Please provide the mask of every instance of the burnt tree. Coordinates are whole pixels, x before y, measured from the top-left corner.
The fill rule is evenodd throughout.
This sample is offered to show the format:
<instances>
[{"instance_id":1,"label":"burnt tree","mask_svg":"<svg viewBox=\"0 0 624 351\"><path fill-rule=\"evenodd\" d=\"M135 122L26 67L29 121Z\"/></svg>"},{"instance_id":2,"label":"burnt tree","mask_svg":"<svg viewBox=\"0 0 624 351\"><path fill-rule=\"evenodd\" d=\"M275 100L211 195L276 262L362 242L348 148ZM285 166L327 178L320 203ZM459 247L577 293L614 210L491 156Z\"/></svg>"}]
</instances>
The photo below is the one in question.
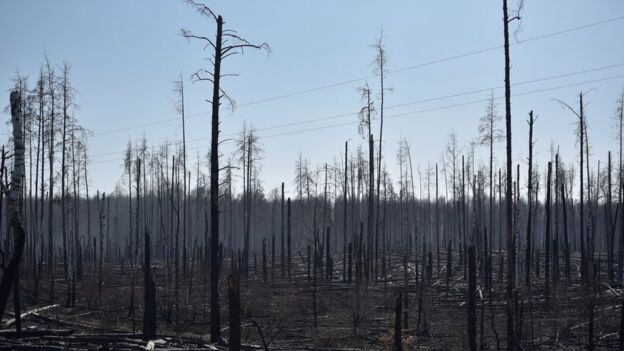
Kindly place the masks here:
<instances>
[{"instance_id":1,"label":"burnt tree","mask_svg":"<svg viewBox=\"0 0 624 351\"><path fill-rule=\"evenodd\" d=\"M144 303L143 326L143 336L144 340L150 340L156 338L156 292L155 285L151 273L151 251L150 234L146 227L145 231L144 246Z\"/></svg>"},{"instance_id":2,"label":"burnt tree","mask_svg":"<svg viewBox=\"0 0 624 351\"><path fill-rule=\"evenodd\" d=\"M206 44L203 48L212 48L214 51L211 59L212 71L201 68L192 75L195 80L211 82L213 86L211 103L212 107L211 116L210 176L210 312L211 342L221 341L220 328L219 291L219 173L219 112L222 98L227 100L233 109L234 103L221 87L221 78L224 76L221 71L222 61L227 58L238 53L243 53L245 48L270 50L268 44L264 43L257 45L251 43L239 36L236 31L223 29L224 22L222 16L216 14L207 6L193 0L187 0L189 4L203 16L210 18L216 22L216 31L215 38L211 39L205 36L198 36L187 30L181 30L182 37L199 40Z\"/></svg>"},{"instance_id":3,"label":"burnt tree","mask_svg":"<svg viewBox=\"0 0 624 351\"><path fill-rule=\"evenodd\" d=\"M19 266L25 245L26 235L20 216L20 204L22 196L22 182L24 175L24 145L22 103L22 98L19 92L15 90L10 93L10 103L13 141L14 145L14 157L13 170L11 176L11 182L7 194L7 202L10 224L14 234L12 253L7 265L4 268L2 278L0 281L0 320L4 314L9 296L13 288L18 272Z\"/></svg>"},{"instance_id":4,"label":"burnt tree","mask_svg":"<svg viewBox=\"0 0 624 351\"><path fill-rule=\"evenodd\" d=\"M213 19L217 25L217 31L214 39L196 35L187 30L182 29L182 36L188 39L196 39L206 43L205 48L213 48L214 52L210 61L212 65L212 71L201 68L193 74L193 79L201 81L208 81L212 83L212 111L210 151L210 338L213 343L221 340L221 320L219 310L219 110L222 98L226 99L234 109L234 102L221 87L221 78L225 75L221 74L221 64L223 60L238 53L242 54L244 49L262 49L270 51L268 44L264 43L255 45L240 37L236 31L223 29L223 17L214 13L207 5L191 0L186 1L198 12L203 16Z\"/></svg>"}]
</instances>

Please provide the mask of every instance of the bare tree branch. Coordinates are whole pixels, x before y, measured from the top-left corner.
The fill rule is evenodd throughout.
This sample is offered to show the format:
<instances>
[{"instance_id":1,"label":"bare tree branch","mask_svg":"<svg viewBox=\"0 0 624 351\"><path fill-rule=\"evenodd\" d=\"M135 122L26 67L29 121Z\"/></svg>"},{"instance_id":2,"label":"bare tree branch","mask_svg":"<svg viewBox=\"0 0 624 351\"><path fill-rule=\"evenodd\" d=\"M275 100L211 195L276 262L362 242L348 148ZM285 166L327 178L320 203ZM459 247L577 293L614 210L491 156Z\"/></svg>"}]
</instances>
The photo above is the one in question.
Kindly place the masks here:
<instances>
[{"instance_id":1,"label":"bare tree branch","mask_svg":"<svg viewBox=\"0 0 624 351\"><path fill-rule=\"evenodd\" d=\"M187 3L195 8L202 16L212 17L216 22L218 17L209 7L202 3L194 1L195 0L186 0Z\"/></svg>"}]
</instances>

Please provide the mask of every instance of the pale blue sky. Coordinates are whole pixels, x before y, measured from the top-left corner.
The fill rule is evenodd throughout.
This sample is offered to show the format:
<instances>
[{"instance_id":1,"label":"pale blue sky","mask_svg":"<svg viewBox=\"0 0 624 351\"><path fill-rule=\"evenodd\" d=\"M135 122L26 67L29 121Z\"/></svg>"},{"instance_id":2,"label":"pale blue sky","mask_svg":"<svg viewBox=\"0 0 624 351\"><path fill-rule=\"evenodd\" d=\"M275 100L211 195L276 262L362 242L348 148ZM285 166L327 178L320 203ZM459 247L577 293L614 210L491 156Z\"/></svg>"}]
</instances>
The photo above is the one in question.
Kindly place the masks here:
<instances>
[{"instance_id":1,"label":"pale blue sky","mask_svg":"<svg viewBox=\"0 0 624 351\"><path fill-rule=\"evenodd\" d=\"M181 140L181 122L175 121L107 134L97 133L175 118L173 83L181 73L186 78L187 115L209 112L210 82L190 83L189 74L206 64L201 44L180 38L180 27L212 37L215 25L180 1L5 1L0 2L0 91L7 93L16 69L34 79L45 54L59 66L64 59L72 65L72 84L79 90L77 118L95 134L89 141L91 186L110 192L121 177L122 152L129 139L136 140L145 134L150 143ZM228 28L232 28L251 41L270 43L273 55L251 52L227 61L224 70L241 76L227 79L223 85L240 104L371 75L374 53L370 46L383 27L390 71L503 44L500 1L206 1L214 11L223 15ZM524 163L527 153L527 113L532 108L540 117L536 125L536 154L543 170L552 140L560 146L564 161L575 156L573 116L553 101L553 97L575 104L578 91L593 89L587 98L593 159L605 159L608 149L617 150L611 123L616 99L624 87L624 50L621 39L624 28L624 2L620 0L584 1L555 0L543 1L527 0L518 41L614 18L621 19L571 32L512 46L512 83L601 68L590 72L511 87L515 94L592 81L584 84L515 97L512 104L514 120L514 161ZM503 84L503 53L501 48L475 55L391 74L385 83L395 90L386 97L386 107L486 88L480 93L387 109L384 136L385 158L394 171L397 142L402 135L412 143L414 162L421 165L438 160L452 128L456 130L462 145L476 136L478 120L485 108L485 102L444 109L436 108L488 98L488 90ZM356 89L363 81L259 104L241 106L231 115L224 111L222 129L224 137L240 131L244 122L257 126L265 154L261 175L268 190L285 180L290 185L298 151L317 165L340 156L346 139L361 143L355 124L298 133L292 131L356 122L355 114L290 127L261 130L267 127L358 111L361 105ZM194 163L197 152L206 153L209 141L209 114L187 118L188 155ZM431 111L389 118L393 115L423 110ZM378 92L377 78L367 81ZM8 125L2 124L0 132L8 132ZM226 144L223 151L228 154L232 146ZM502 100L498 100L500 113L503 109ZM501 97L502 89L493 92Z\"/></svg>"}]
</instances>

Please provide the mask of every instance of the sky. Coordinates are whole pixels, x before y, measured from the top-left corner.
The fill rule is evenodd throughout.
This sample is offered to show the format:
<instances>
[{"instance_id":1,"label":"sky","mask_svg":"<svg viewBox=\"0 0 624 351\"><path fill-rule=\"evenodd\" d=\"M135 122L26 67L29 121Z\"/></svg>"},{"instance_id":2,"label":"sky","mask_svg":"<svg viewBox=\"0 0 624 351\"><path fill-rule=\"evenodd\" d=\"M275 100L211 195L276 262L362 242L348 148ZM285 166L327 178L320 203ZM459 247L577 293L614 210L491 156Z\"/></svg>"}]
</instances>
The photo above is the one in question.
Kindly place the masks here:
<instances>
[{"instance_id":1,"label":"sky","mask_svg":"<svg viewBox=\"0 0 624 351\"><path fill-rule=\"evenodd\" d=\"M484 114L488 97L493 93L502 116L504 74L502 20L502 1L339 1L239 0L205 2L225 19L225 28L233 29L252 43L268 42L273 53L249 51L225 60L223 72L238 74L223 80L223 88L238 102L235 111L222 110L222 138L233 139L245 125L257 128L264 154L260 176L267 191L284 182L293 190L294 166L299 153L316 165L340 159L347 139L353 149L364 142L357 130L357 112L363 106L357 89L368 81L377 99L380 85L373 72L374 50L370 47L383 31L383 42L388 56L386 86L393 89L386 93L383 144L385 162L395 180L399 177L396 156L398 141L404 137L410 142L414 166L422 168L439 161L451 132L456 131L460 144L466 147L477 137L479 118ZM187 146L190 163L201 157L203 173L207 173L206 155L209 143L211 83L191 81L191 74L201 68L210 68L202 44L180 37L180 28L213 37L216 25L208 18L201 16L183 1L84 1L3 0L0 4L0 87L7 106L12 77L19 71L34 80L46 54L53 64L71 63L71 82L77 90L75 117L94 134L89 138L89 170L91 187L110 193L121 180L123 151L129 140L134 142L145 136L151 145L182 140L182 125L174 106L173 82L181 76L185 82ZM537 1L526 0L520 22L514 22L511 53L513 159L525 170L528 153L528 112L533 109L539 117L535 126L535 158L543 171L553 145L559 148L563 161L574 161L577 150L574 134L576 117L555 100L575 105L580 91L586 92L592 164L601 159L604 166L609 150L617 151L613 117L617 100L624 88L624 46L620 43L624 28L624 2L620 0L584 1L555 0ZM228 141L222 145L225 159L230 155L235 143ZM9 124L1 123L0 139L8 140ZM503 143L496 147L498 161L504 161ZM477 153L484 158L486 149L480 146ZM9 115L2 111L0 118L8 122ZM378 119L373 128L378 140Z\"/></svg>"}]
</instances>

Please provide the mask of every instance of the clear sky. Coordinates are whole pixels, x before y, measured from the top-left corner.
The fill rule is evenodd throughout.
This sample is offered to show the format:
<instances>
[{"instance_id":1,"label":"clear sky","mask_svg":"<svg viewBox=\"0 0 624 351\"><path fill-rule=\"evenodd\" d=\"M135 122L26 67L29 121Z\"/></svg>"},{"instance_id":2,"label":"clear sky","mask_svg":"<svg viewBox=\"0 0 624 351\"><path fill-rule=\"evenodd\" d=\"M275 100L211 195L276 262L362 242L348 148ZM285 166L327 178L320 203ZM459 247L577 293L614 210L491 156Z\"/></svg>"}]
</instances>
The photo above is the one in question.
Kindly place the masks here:
<instances>
[{"instance_id":1,"label":"clear sky","mask_svg":"<svg viewBox=\"0 0 624 351\"><path fill-rule=\"evenodd\" d=\"M233 113L223 112L222 131L225 139L239 132L245 122L256 126L265 152L261 176L268 191L283 181L292 184L295 160L300 152L316 166L340 156L347 138L354 145L363 143L354 121L361 104L357 89L363 80L262 103L244 105L250 102L370 76L375 52L369 47L383 28L389 71L402 70L388 75L385 83L394 90L387 94L384 151L388 166L394 171L397 145L401 136L410 140L415 164L437 162L452 129L456 131L462 146L477 136L478 118L484 113L486 102L467 103L488 98L492 87L496 97L503 96L503 52L501 48L415 68L420 64L503 45L501 1L394 1L328 0L306 1L277 0L273 1L206 1L215 12L223 15L227 26L253 42L269 42L273 55L249 51L224 63L224 71L240 76L226 79L223 87L242 105ZM207 65L201 43L184 40L179 34L181 27L211 37L216 27L209 19L200 16L182 1L83 1L0 1L0 87L7 106L10 80L17 70L30 75L33 82L46 53L54 64L71 63L71 80L78 92L76 117L94 133L89 142L91 186L104 191L112 191L122 172L122 152L129 139L134 141L145 135L151 144L181 140L181 124L174 109L173 81L182 74L186 82L188 156L194 161L198 152L205 156L209 142L209 104L203 100L210 96L211 86L208 82L190 83L190 73ZM577 154L574 139L574 116L552 99L576 103L578 92L591 90L588 96L589 138L593 145L593 160L606 160L607 150L617 151L612 119L617 98L624 88L624 2L620 0L583 1L555 0L544 1L526 0L521 25L512 48L512 84L512 94L521 94L512 100L515 162L526 163L528 141L527 112L532 109L540 116L536 125L536 156L543 170L552 142L560 146L563 159L569 161ZM522 41L607 20L613 21L535 40ZM477 90L482 92L400 106L399 105ZM343 116L278 128L266 128L337 115ZM374 91L379 91L377 78L367 79ZM8 124L2 123L0 133L8 133ZM504 160L501 144L497 147L500 161ZM225 143L224 151L227 155L233 146ZM503 101L499 99L499 114L504 111ZM159 121L166 122L133 128Z\"/></svg>"}]
</instances>

